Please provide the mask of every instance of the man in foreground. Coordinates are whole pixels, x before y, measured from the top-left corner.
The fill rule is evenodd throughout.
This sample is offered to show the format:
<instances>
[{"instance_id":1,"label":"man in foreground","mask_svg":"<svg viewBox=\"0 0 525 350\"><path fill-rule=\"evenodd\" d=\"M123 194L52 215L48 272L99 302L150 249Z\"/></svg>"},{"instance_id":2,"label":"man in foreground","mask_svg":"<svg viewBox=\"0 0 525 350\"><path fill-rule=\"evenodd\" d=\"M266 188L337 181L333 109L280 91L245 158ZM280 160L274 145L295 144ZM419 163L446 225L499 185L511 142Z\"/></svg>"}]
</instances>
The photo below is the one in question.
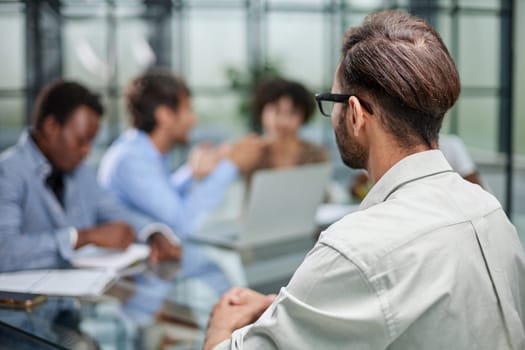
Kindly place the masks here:
<instances>
[{"instance_id":1,"label":"man in foreground","mask_svg":"<svg viewBox=\"0 0 525 350\"><path fill-rule=\"evenodd\" d=\"M265 296L246 289L235 289L226 293L216 305L209 323L205 349L387 349L391 350L442 349L525 349L524 325L525 299L525 257L516 233L497 200L478 186L466 181L453 171L437 147L438 134L445 113L452 107L460 92L459 77L452 59L437 32L424 22L401 12L387 11L369 15L361 26L349 29L344 38L341 59L336 72L332 92L318 95L323 114L330 115L343 162L353 168L366 168L375 184L362 203L359 211L348 215L327 229L289 282L276 297ZM327 109L324 103L332 101L334 107Z\"/></svg>"}]
</instances>

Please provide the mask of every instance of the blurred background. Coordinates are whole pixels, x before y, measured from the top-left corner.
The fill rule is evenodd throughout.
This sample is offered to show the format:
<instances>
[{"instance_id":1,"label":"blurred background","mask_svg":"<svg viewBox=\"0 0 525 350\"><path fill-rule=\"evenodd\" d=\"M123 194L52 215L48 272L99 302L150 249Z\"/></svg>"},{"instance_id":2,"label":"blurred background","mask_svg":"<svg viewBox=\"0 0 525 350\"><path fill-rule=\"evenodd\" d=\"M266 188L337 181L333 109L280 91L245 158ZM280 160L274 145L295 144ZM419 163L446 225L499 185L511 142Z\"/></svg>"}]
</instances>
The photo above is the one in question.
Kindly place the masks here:
<instances>
[{"instance_id":1,"label":"blurred background","mask_svg":"<svg viewBox=\"0 0 525 350\"><path fill-rule=\"evenodd\" d=\"M423 17L434 25L441 34L458 66L462 81L462 96L446 118L444 132L459 135L466 144L491 192L502 202L522 233L525 228L525 137L525 41L525 1L515 0L207 0L59 0L19 1L1 0L0 9L0 151L15 143L21 130L27 125L34 100L42 86L58 78L75 79L103 95L106 108L103 127L89 161L95 166L104 150L128 124L122 92L130 79L147 68L156 66L167 67L185 77L192 90L194 107L200 119L192 137L192 144L203 140L228 141L249 131L247 105L251 87L260 75L269 72L303 82L313 92L329 91L339 55L341 37L348 26L359 24L368 13L385 8L404 10ZM335 180L346 186L353 173L342 165L337 154L330 122L318 112L314 120L301 131L305 138L326 145L331 151ZM174 155L175 162L182 159L186 149Z\"/></svg>"}]
</instances>

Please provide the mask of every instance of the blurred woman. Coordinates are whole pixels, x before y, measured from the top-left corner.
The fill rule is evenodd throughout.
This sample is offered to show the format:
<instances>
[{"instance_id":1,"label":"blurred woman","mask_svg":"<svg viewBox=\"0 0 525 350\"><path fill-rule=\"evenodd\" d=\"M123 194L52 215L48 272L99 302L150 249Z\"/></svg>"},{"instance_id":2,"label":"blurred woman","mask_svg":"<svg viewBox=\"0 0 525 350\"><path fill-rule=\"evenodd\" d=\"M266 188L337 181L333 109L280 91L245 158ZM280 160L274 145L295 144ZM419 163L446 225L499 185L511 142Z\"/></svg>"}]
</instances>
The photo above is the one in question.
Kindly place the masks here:
<instances>
[{"instance_id":1,"label":"blurred woman","mask_svg":"<svg viewBox=\"0 0 525 350\"><path fill-rule=\"evenodd\" d=\"M327 151L322 147L306 141L300 138L299 129L310 120L315 107L314 100L311 93L300 83L278 78L261 82L256 89L254 99L253 124L255 128L262 131L263 136L268 143L261 156L256 169L284 168L307 164L327 161Z\"/></svg>"}]
</instances>

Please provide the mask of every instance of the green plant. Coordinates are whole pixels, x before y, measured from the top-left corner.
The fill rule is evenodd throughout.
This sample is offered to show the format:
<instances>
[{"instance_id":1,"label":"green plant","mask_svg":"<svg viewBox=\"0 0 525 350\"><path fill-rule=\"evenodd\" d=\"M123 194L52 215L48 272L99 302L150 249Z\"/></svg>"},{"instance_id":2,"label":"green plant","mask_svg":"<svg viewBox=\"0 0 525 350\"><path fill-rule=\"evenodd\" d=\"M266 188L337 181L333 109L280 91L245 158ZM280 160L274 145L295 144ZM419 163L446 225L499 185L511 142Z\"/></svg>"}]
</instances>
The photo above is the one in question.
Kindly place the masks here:
<instances>
[{"instance_id":1,"label":"green plant","mask_svg":"<svg viewBox=\"0 0 525 350\"><path fill-rule=\"evenodd\" d=\"M229 86L231 90L238 94L240 101L238 107L239 114L245 121L251 129L255 131L251 121L251 112L252 108L254 91L258 83L265 79L281 77L282 75L278 66L276 63L268 62L266 64L250 66L246 71L234 66L228 66L226 69L226 75L229 82Z\"/></svg>"}]
</instances>

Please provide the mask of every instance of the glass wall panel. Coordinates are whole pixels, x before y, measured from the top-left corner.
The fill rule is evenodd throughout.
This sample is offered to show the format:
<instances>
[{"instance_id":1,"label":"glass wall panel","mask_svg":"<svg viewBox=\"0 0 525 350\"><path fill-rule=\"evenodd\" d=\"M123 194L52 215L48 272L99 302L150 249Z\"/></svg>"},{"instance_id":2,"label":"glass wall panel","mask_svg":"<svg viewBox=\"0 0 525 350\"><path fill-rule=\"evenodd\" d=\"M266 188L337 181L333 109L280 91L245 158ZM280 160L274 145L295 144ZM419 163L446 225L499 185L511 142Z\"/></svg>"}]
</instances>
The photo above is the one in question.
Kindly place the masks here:
<instances>
[{"instance_id":1,"label":"glass wall panel","mask_svg":"<svg viewBox=\"0 0 525 350\"><path fill-rule=\"evenodd\" d=\"M19 137L21 130L25 128L25 97L0 97L0 109L1 113L0 120L0 151L16 143Z\"/></svg>"},{"instance_id":2,"label":"glass wall panel","mask_svg":"<svg viewBox=\"0 0 525 350\"><path fill-rule=\"evenodd\" d=\"M525 143L525 99L522 97L525 96L525 16L525 1L515 1L515 23L514 46L515 53L514 60L514 102L513 106L514 114L514 126L513 131L514 149L517 154L515 163L513 199L513 206L512 221L516 226L521 238L522 244L525 244Z\"/></svg>"},{"instance_id":3,"label":"glass wall panel","mask_svg":"<svg viewBox=\"0 0 525 350\"><path fill-rule=\"evenodd\" d=\"M235 138L245 133L247 121L241 115L239 110L241 101L237 94L226 92L221 94L213 95L196 94L192 99L193 108L198 118L197 126L193 132L192 137L192 141L199 142L207 140L216 141L223 141L229 138Z\"/></svg>"},{"instance_id":4,"label":"glass wall panel","mask_svg":"<svg viewBox=\"0 0 525 350\"><path fill-rule=\"evenodd\" d=\"M327 57L329 47L327 37L329 33L325 28L323 14L297 13L287 13L273 12L268 14L267 27L267 48L266 59L270 62L276 62L281 69L285 76L299 81L310 86L314 86L318 85L322 82L324 77L325 65L334 63L328 62Z\"/></svg>"},{"instance_id":5,"label":"glass wall panel","mask_svg":"<svg viewBox=\"0 0 525 350\"><path fill-rule=\"evenodd\" d=\"M22 12L0 12L0 44L0 55L2 62L0 69L0 89L22 89L25 85L25 22Z\"/></svg>"},{"instance_id":6,"label":"glass wall panel","mask_svg":"<svg viewBox=\"0 0 525 350\"><path fill-rule=\"evenodd\" d=\"M454 57L454 53L452 51L452 18L450 14L446 13L441 13L435 17L435 24L436 28L443 40L449 51Z\"/></svg>"},{"instance_id":7,"label":"glass wall panel","mask_svg":"<svg viewBox=\"0 0 525 350\"><path fill-rule=\"evenodd\" d=\"M382 8L386 5L384 0L344 0L345 4L349 7L351 7L357 9L365 10L370 11L377 10Z\"/></svg>"},{"instance_id":8,"label":"glass wall panel","mask_svg":"<svg viewBox=\"0 0 525 350\"><path fill-rule=\"evenodd\" d=\"M459 26L459 44L458 63L462 84L467 86L488 87L495 87L499 85L500 73L500 19L493 15L481 15L477 16L465 15L460 17Z\"/></svg>"},{"instance_id":9,"label":"glass wall panel","mask_svg":"<svg viewBox=\"0 0 525 350\"><path fill-rule=\"evenodd\" d=\"M498 118L498 112L499 102L497 98L493 97L468 97L464 96L458 102L459 128L459 134L467 145L474 148L495 152L497 149L498 142L497 138L499 125Z\"/></svg>"},{"instance_id":10,"label":"glass wall panel","mask_svg":"<svg viewBox=\"0 0 525 350\"><path fill-rule=\"evenodd\" d=\"M65 20L63 34L64 46L63 44L64 74L65 78L78 80L93 87L98 86L106 86L111 80L113 70L108 59L107 43L108 37L108 30L106 21L102 18L90 18L79 20Z\"/></svg>"},{"instance_id":11,"label":"glass wall panel","mask_svg":"<svg viewBox=\"0 0 525 350\"><path fill-rule=\"evenodd\" d=\"M502 1L500 0L459 0L459 5L463 7L475 8L490 9L500 9Z\"/></svg>"},{"instance_id":12,"label":"glass wall panel","mask_svg":"<svg viewBox=\"0 0 525 350\"><path fill-rule=\"evenodd\" d=\"M117 24L117 31L116 35L117 47L117 74L118 78L117 82L119 87L125 87L131 79L143 71L149 66L154 64L157 58L150 45L147 39L148 31L146 23L140 19L127 19L119 20Z\"/></svg>"},{"instance_id":13,"label":"glass wall panel","mask_svg":"<svg viewBox=\"0 0 525 350\"><path fill-rule=\"evenodd\" d=\"M311 6L312 5L323 5L329 3L329 0L267 0L268 4L272 5L276 5L292 7L294 6L299 8L304 6L307 5Z\"/></svg>"},{"instance_id":14,"label":"glass wall panel","mask_svg":"<svg viewBox=\"0 0 525 350\"><path fill-rule=\"evenodd\" d=\"M353 10L354 9L348 9L345 18L345 25L343 30L346 31L347 28L351 26L355 26L360 25L363 21L367 14L366 12L362 12ZM343 32L341 35L341 39L343 37L342 36Z\"/></svg>"},{"instance_id":15,"label":"glass wall panel","mask_svg":"<svg viewBox=\"0 0 525 350\"><path fill-rule=\"evenodd\" d=\"M25 101L25 96L26 74L25 69L26 65L25 32L25 21L21 6L15 6L12 4L7 8L0 8L6 10L0 12L0 52L2 63L0 69L0 151L16 143L21 130L25 127L26 118Z\"/></svg>"},{"instance_id":16,"label":"glass wall panel","mask_svg":"<svg viewBox=\"0 0 525 350\"><path fill-rule=\"evenodd\" d=\"M186 19L188 27L185 37L184 51L187 55L186 68L182 73L187 79L191 87L197 89L201 87L223 87L228 85L226 70L230 66L243 69L247 64L247 59L245 11L233 9L212 11L206 10L193 9L188 11Z\"/></svg>"},{"instance_id":17,"label":"glass wall panel","mask_svg":"<svg viewBox=\"0 0 525 350\"><path fill-rule=\"evenodd\" d=\"M525 95L525 52L525 1L516 2L515 19L515 23L516 33L514 39L514 48L515 52L514 63L515 67L514 78L514 102L513 106L514 110L514 144L515 152L520 155L525 156L525 98L523 98Z\"/></svg>"}]
</instances>

